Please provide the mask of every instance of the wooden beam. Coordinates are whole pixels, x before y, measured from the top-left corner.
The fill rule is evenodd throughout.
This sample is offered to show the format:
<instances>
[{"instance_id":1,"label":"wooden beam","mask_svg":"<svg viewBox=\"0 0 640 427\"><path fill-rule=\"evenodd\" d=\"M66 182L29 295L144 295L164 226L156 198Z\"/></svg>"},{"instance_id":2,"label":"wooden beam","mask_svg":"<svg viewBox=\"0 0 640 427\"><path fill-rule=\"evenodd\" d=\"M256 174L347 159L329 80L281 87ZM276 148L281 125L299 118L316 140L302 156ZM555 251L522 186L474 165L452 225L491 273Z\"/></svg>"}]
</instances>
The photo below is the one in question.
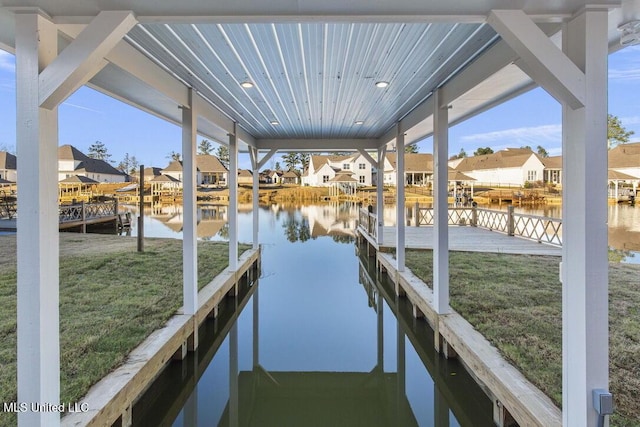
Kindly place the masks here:
<instances>
[{"instance_id":1,"label":"wooden beam","mask_svg":"<svg viewBox=\"0 0 640 427\"><path fill-rule=\"evenodd\" d=\"M522 10L515 9L513 10L495 10L490 13L487 22L500 34L502 38L518 55L527 64L524 71L528 73L532 79L558 100L569 105L575 109L585 105L585 75L549 38Z\"/></svg>"},{"instance_id":2,"label":"wooden beam","mask_svg":"<svg viewBox=\"0 0 640 427\"><path fill-rule=\"evenodd\" d=\"M40 74L40 106L47 109L51 109L57 106L76 90L87 82L107 64L104 58L137 22L131 11L101 11L70 45L65 48Z\"/></svg>"}]
</instances>

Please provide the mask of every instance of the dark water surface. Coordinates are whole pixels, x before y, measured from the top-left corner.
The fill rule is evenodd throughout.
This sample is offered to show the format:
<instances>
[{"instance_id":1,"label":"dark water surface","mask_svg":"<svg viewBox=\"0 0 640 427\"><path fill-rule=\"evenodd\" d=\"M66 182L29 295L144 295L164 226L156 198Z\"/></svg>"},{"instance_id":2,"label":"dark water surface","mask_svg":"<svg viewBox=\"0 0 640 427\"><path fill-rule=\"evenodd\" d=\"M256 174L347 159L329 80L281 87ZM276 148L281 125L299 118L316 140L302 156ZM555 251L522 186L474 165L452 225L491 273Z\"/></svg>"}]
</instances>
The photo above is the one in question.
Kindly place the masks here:
<instances>
[{"instance_id":1,"label":"dark water surface","mask_svg":"<svg viewBox=\"0 0 640 427\"><path fill-rule=\"evenodd\" d=\"M397 301L390 284L377 278L368 258L358 256L352 233L354 207L343 205L299 208L263 208L260 213L262 254L260 278L252 283L243 283L240 298L227 298L218 318L207 320L200 330L200 349L182 362L173 362L134 407L134 425L219 426L492 426L492 407L490 401L457 361L447 361L433 352L433 333L423 320L415 321L405 300ZM240 213L240 241L251 241L251 213Z\"/></svg>"}]
</instances>

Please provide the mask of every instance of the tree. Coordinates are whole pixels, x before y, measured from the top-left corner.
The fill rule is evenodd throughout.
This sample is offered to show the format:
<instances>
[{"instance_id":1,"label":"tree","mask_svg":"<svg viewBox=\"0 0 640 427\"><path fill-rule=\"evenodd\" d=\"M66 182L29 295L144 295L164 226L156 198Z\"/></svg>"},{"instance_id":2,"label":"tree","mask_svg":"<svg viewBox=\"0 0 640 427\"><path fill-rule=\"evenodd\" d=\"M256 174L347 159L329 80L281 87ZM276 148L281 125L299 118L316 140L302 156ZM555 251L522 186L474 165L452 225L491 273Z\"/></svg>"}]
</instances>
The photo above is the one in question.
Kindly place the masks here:
<instances>
[{"instance_id":1,"label":"tree","mask_svg":"<svg viewBox=\"0 0 640 427\"><path fill-rule=\"evenodd\" d=\"M485 155L489 154L493 154L495 152L489 147L480 147L474 152L474 156Z\"/></svg>"},{"instance_id":2,"label":"tree","mask_svg":"<svg viewBox=\"0 0 640 427\"><path fill-rule=\"evenodd\" d=\"M171 151L167 156L167 158L171 161L180 161L181 159L181 155L179 152Z\"/></svg>"},{"instance_id":3,"label":"tree","mask_svg":"<svg viewBox=\"0 0 640 427\"><path fill-rule=\"evenodd\" d=\"M416 144L405 145L405 153L418 153L418 148Z\"/></svg>"},{"instance_id":4,"label":"tree","mask_svg":"<svg viewBox=\"0 0 640 427\"><path fill-rule=\"evenodd\" d=\"M526 146L522 146L519 148L523 149L527 149L533 151L531 146L527 145Z\"/></svg>"},{"instance_id":5,"label":"tree","mask_svg":"<svg viewBox=\"0 0 640 427\"><path fill-rule=\"evenodd\" d=\"M228 146L220 145L219 146L216 151L216 156L225 167L228 168L230 159Z\"/></svg>"},{"instance_id":6,"label":"tree","mask_svg":"<svg viewBox=\"0 0 640 427\"><path fill-rule=\"evenodd\" d=\"M91 145L88 149L88 157L95 159L102 160L107 162L111 162L110 157L112 156L108 152L108 150L103 142L97 141Z\"/></svg>"},{"instance_id":7,"label":"tree","mask_svg":"<svg viewBox=\"0 0 640 427\"><path fill-rule=\"evenodd\" d=\"M201 140L198 146L198 154L208 155L212 153L213 149L213 145L212 144L209 140L205 139L202 139L204 140Z\"/></svg>"},{"instance_id":8,"label":"tree","mask_svg":"<svg viewBox=\"0 0 640 427\"><path fill-rule=\"evenodd\" d=\"M612 148L619 144L623 144L628 142L631 135L635 133L634 131L627 131L622 124L619 118L608 113L607 120L608 124L607 135L608 149Z\"/></svg>"},{"instance_id":9,"label":"tree","mask_svg":"<svg viewBox=\"0 0 640 427\"><path fill-rule=\"evenodd\" d=\"M290 171L295 169L298 162L298 157L297 153L290 152L283 156L282 155L282 160L283 160L288 170Z\"/></svg>"},{"instance_id":10,"label":"tree","mask_svg":"<svg viewBox=\"0 0 640 427\"><path fill-rule=\"evenodd\" d=\"M120 162L116 168L121 171L125 173L130 174L136 171L139 167L139 163L135 156L129 156L129 153L125 153L124 159Z\"/></svg>"},{"instance_id":11,"label":"tree","mask_svg":"<svg viewBox=\"0 0 640 427\"><path fill-rule=\"evenodd\" d=\"M461 148L459 153L457 155L453 155L448 159L451 160L460 159L468 157L467 156L467 154L463 147Z\"/></svg>"},{"instance_id":12,"label":"tree","mask_svg":"<svg viewBox=\"0 0 640 427\"><path fill-rule=\"evenodd\" d=\"M280 171L281 169L281 167L280 162L276 162L275 165L275 169L276 171Z\"/></svg>"},{"instance_id":13,"label":"tree","mask_svg":"<svg viewBox=\"0 0 640 427\"><path fill-rule=\"evenodd\" d=\"M308 165L310 158L310 154L308 153L298 153L298 161L301 165L302 170L305 170L308 166Z\"/></svg>"},{"instance_id":14,"label":"tree","mask_svg":"<svg viewBox=\"0 0 640 427\"><path fill-rule=\"evenodd\" d=\"M537 148L537 153L539 156L544 158L549 157L549 155L546 149L540 145L538 145Z\"/></svg>"}]
</instances>

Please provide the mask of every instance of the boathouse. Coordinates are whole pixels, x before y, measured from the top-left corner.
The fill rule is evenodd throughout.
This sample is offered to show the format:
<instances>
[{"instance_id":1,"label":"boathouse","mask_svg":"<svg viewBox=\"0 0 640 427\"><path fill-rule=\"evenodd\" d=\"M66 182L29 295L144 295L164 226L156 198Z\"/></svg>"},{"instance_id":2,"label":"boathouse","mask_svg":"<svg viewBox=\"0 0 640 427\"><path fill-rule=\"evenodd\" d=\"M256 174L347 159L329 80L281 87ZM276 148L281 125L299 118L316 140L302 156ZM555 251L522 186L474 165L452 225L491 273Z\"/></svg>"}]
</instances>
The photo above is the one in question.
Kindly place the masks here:
<instances>
[{"instance_id":1,"label":"boathouse","mask_svg":"<svg viewBox=\"0 0 640 427\"><path fill-rule=\"evenodd\" d=\"M249 152L254 172L259 170L277 151L358 152L377 170L383 170L387 147L396 146L396 183L405 177L404 147L433 135L434 246L433 307L438 317L449 314L448 229L447 224L448 128L539 85L562 104L563 200L563 239L561 276L563 285L563 425L595 427L609 408L600 407L609 385L606 204L607 154L607 56L611 52L639 41L640 4L637 0L477 1L398 0L391 2L314 0L219 2L152 0L63 2L56 0L3 0L0 10L0 47L16 54L17 82L17 146L20 199L18 218L18 400L22 402L58 402L60 386L58 283L58 223L57 194L58 106L79 87L87 85L182 127L184 206L184 315L197 315L196 261L196 134L229 147L229 270L238 269L238 151ZM54 426L60 423L59 413L25 411L19 414L19 426ZM394 238L396 249L395 270L405 271L405 229L400 219ZM397 219L405 212L404 186L397 187ZM253 174L253 211L258 212L258 173ZM259 247L258 214L253 216L253 245ZM378 201L382 201L383 173L377 174ZM382 240L384 222L379 220L377 237ZM382 203L377 203L377 218L383 218Z\"/></svg>"}]
</instances>

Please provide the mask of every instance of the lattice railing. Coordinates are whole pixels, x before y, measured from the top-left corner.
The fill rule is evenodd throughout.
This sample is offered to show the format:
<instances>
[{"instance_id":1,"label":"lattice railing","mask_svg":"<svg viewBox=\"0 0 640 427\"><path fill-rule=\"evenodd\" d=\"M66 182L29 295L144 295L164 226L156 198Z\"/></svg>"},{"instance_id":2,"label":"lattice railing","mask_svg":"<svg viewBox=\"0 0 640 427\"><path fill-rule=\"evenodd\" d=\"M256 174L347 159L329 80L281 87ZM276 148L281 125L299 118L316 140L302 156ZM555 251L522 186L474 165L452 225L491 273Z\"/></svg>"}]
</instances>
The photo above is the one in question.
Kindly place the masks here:
<instances>
[{"instance_id":1,"label":"lattice railing","mask_svg":"<svg viewBox=\"0 0 640 427\"><path fill-rule=\"evenodd\" d=\"M562 225L562 219L514 213L512 207L507 211L500 211L478 208L448 208L448 225L469 225L520 237L560 246L563 242L561 233ZM417 226L430 226L434 224L434 208L416 207Z\"/></svg>"},{"instance_id":2,"label":"lattice railing","mask_svg":"<svg viewBox=\"0 0 640 427\"><path fill-rule=\"evenodd\" d=\"M538 241L544 243L548 243L560 246L562 243L561 228L562 230L562 223L561 219L521 214L513 214L513 225L514 235Z\"/></svg>"},{"instance_id":3,"label":"lattice railing","mask_svg":"<svg viewBox=\"0 0 640 427\"><path fill-rule=\"evenodd\" d=\"M476 214L477 219L474 225L478 227L485 228L490 230L503 232L508 234L509 226L509 216L508 212L501 211L497 211L486 209L476 209L477 213Z\"/></svg>"},{"instance_id":4,"label":"lattice railing","mask_svg":"<svg viewBox=\"0 0 640 427\"><path fill-rule=\"evenodd\" d=\"M59 208L59 219L60 223L80 221L105 217L115 216L117 213L117 201L108 201L110 202L94 203L85 203L69 205L61 205Z\"/></svg>"},{"instance_id":5,"label":"lattice railing","mask_svg":"<svg viewBox=\"0 0 640 427\"><path fill-rule=\"evenodd\" d=\"M362 208L359 211L359 224L365 229L367 233L375 239L377 238L377 216L373 213L368 211L368 209Z\"/></svg>"}]
</instances>

